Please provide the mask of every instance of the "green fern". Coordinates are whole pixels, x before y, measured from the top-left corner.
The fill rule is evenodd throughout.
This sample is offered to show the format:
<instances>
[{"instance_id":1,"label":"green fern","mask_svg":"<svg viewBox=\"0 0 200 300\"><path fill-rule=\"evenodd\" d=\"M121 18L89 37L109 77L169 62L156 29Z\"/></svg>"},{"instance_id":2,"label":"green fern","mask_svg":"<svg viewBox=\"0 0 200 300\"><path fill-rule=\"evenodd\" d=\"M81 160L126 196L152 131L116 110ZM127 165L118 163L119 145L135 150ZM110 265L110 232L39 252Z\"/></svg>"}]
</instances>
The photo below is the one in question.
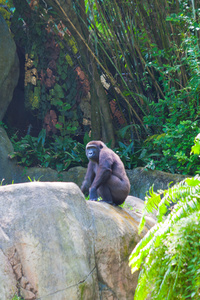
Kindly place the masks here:
<instances>
[{"instance_id":1,"label":"green fern","mask_svg":"<svg viewBox=\"0 0 200 300\"><path fill-rule=\"evenodd\" d=\"M133 272L141 268L141 270L135 295L135 300L146 300L151 294L151 299L160 300L166 299L170 300L177 299L199 299L200 287L200 176L198 175L193 178L188 178L168 189L164 191L161 190L156 193L151 188L150 195L146 197L143 215L140 224L140 232L145 224L145 214L157 209L157 222L155 226L151 228L142 240L137 244L130 257L130 265ZM170 205L176 203L171 210L171 213L167 213L169 209Z\"/></svg>"},{"instance_id":2,"label":"green fern","mask_svg":"<svg viewBox=\"0 0 200 300\"><path fill-rule=\"evenodd\" d=\"M24 300L22 298L16 295L11 299L14 300Z\"/></svg>"}]
</instances>

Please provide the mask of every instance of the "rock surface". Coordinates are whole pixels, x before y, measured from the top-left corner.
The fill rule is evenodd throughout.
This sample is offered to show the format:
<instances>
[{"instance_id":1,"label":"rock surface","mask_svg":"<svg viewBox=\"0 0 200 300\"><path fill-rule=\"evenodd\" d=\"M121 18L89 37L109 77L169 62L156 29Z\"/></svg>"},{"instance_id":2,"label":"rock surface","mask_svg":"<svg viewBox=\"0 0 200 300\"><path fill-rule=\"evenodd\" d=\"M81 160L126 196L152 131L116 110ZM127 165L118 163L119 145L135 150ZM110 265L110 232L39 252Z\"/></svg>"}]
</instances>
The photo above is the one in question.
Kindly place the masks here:
<instances>
[{"instance_id":1,"label":"rock surface","mask_svg":"<svg viewBox=\"0 0 200 300\"><path fill-rule=\"evenodd\" d=\"M11 154L14 150L12 144L9 139L5 130L1 127L0 128L0 184L2 180L5 180L7 184L12 182L12 177L13 179L16 178L19 174L18 169L22 170L17 166L15 162L10 160L8 156L9 156L10 152Z\"/></svg>"},{"instance_id":2,"label":"rock surface","mask_svg":"<svg viewBox=\"0 0 200 300\"><path fill-rule=\"evenodd\" d=\"M127 170L127 174L131 183L131 189L130 194L134 196L144 200L146 195L146 194L153 185L154 192L155 191L160 190L168 189L169 185L171 186L176 183L181 181L190 176L183 175L179 174L173 174L157 170L148 170L144 168L140 167L139 167L132 170Z\"/></svg>"},{"instance_id":3,"label":"rock surface","mask_svg":"<svg viewBox=\"0 0 200 300\"><path fill-rule=\"evenodd\" d=\"M4 19L0 13L0 70L0 121L2 120L8 107L8 106L12 99L14 88L16 87L19 76L19 62L16 51L16 47L14 42L12 38L7 25Z\"/></svg>"},{"instance_id":4,"label":"rock surface","mask_svg":"<svg viewBox=\"0 0 200 300\"><path fill-rule=\"evenodd\" d=\"M138 215L134 213L134 207L130 214L127 210L109 205L105 203L94 202L85 200L79 188L73 183L31 182L27 183L10 185L0 187L0 246L0 290L1 300L10 300L16 294L21 295L26 300L66 300L76 299L99 300L132 300L137 282L137 274L132 275L128 263L128 258L133 248L140 239L137 233ZM129 201L138 202L137 198L129 197Z\"/></svg>"}]
</instances>

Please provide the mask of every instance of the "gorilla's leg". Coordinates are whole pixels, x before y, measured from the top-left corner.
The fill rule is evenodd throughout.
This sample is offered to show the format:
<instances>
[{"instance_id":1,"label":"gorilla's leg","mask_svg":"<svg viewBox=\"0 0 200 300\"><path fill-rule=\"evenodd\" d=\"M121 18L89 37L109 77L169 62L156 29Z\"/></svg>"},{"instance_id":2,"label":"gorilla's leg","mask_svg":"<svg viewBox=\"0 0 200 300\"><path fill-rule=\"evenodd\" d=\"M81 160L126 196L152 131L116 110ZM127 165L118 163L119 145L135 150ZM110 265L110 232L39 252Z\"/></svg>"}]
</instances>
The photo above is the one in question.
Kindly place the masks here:
<instances>
[{"instance_id":1,"label":"gorilla's leg","mask_svg":"<svg viewBox=\"0 0 200 300\"><path fill-rule=\"evenodd\" d=\"M109 204L114 205L113 198L112 200L112 196L109 186L106 184L101 185L98 189L98 192L99 196L104 200L101 200Z\"/></svg>"},{"instance_id":2,"label":"gorilla's leg","mask_svg":"<svg viewBox=\"0 0 200 300\"><path fill-rule=\"evenodd\" d=\"M125 200L128 195L129 188L128 190L127 185L127 183L117 177L113 175L111 175L108 181L100 186L98 189L98 195L102 197L103 201L113 205L121 205Z\"/></svg>"},{"instance_id":3,"label":"gorilla's leg","mask_svg":"<svg viewBox=\"0 0 200 300\"><path fill-rule=\"evenodd\" d=\"M128 195L129 189L127 186L127 182L123 180L122 180L117 177L113 175L111 175L109 179L106 183L109 188L111 194L112 200L115 205L121 205L125 200Z\"/></svg>"}]
</instances>

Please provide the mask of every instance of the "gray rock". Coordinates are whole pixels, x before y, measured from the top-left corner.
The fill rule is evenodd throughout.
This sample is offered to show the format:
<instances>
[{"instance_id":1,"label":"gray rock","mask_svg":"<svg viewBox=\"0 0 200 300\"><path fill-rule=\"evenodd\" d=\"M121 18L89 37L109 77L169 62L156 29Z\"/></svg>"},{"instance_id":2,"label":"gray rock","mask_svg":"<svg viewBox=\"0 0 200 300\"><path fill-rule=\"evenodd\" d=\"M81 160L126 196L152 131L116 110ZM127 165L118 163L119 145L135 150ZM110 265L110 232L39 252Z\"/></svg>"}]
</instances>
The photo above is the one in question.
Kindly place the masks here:
<instances>
[{"instance_id":1,"label":"gray rock","mask_svg":"<svg viewBox=\"0 0 200 300\"><path fill-rule=\"evenodd\" d=\"M126 211L139 223L142 215L143 214L144 202L144 201L139 198L131 196L128 196L123 206L123 209ZM157 220L156 216L157 212L156 210L155 212L150 214L151 213L146 214L146 216L145 218L147 223L146 224L146 228L149 229L153 226L154 226L156 220ZM145 228L143 234L145 234L146 233Z\"/></svg>"},{"instance_id":2,"label":"gray rock","mask_svg":"<svg viewBox=\"0 0 200 300\"><path fill-rule=\"evenodd\" d=\"M100 299L104 300L111 299L122 300L120 299L128 300L132 300L134 296L134 292L136 288L137 284L138 273L131 274L131 270L128 264L128 259L133 249L139 241L141 237L138 236L138 228L139 222L137 216L131 215L123 209L118 207L113 207L105 203L91 201L87 201L87 203L90 208L93 218L93 224L95 235L95 257L97 265L97 269L99 289ZM147 231L146 227L143 234Z\"/></svg>"},{"instance_id":3,"label":"gray rock","mask_svg":"<svg viewBox=\"0 0 200 300\"><path fill-rule=\"evenodd\" d=\"M157 170L148 170L144 168L140 167L139 167L132 170L127 170L127 174L129 178L131 185L131 189L130 194L141 199L145 200L146 193L147 193L152 186L153 186L154 191L156 191L162 189L168 189L169 185L174 185L174 184L183 180L187 177L191 177L189 176L178 174L172 174Z\"/></svg>"},{"instance_id":4,"label":"gray rock","mask_svg":"<svg viewBox=\"0 0 200 300\"><path fill-rule=\"evenodd\" d=\"M0 249L0 280L2 280L2 282L0 284L0 290L1 300L10 300L15 293L17 293L17 288L15 275L10 262L7 256L4 254L2 249ZM9 239L8 238L4 233L2 229L0 227L0 241L5 238L5 239Z\"/></svg>"},{"instance_id":5,"label":"gray rock","mask_svg":"<svg viewBox=\"0 0 200 300\"><path fill-rule=\"evenodd\" d=\"M74 182L79 186L81 186L83 180L86 172L86 169L82 167L78 166L79 167L74 167L66 171L58 173L57 171L50 168L43 168L35 167L29 168L25 171L23 167L23 173L20 178L20 182L25 182L29 181L28 176L33 180L46 181L53 181Z\"/></svg>"},{"instance_id":6,"label":"gray rock","mask_svg":"<svg viewBox=\"0 0 200 300\"><path fill-rule=\"evenodd\" d=\"M0 13L0 70L0 75L1 73L0 80L0 121L2 120L8 107L8 106L12 99L14 89L16 86L18 81L19 75L19 62L18 57L16 51L16 46L12 38L7 25L4 19Z\"/></svg>"},{"instance_id":7,"label":"gray rock","mask_svg":"<svg viewBox=\"0 0 200 300\"><path fill-rule=\"evenodd\" d=\"M2 180L5 180L6 183L11 183L13 179L14 179L17 177L18 173L18 169L19 169L14 161L11 161L8 156L8 155L14 151L13 148L12 144L9 139L5 130L1 127L0 128L0 184Z\"/></svg>"},{"instance_id":8,"label":"gray rock","mask_svg":"<svg viewBox=\"0 0 200 300\"><path fill-rule=\"evenodd\" d=\"M137 274L132 275L128 262L128 258L133 248L140 239L137 233L138 216L131 215L123 209L102 203L85 200L79 188L73 183L30 182L30 183L17 184L0 187L0 243L1 247L0 256L0 284L1 300L11 299L18 289L25 300L43 299L48 300L78 299L96 300L101 299L132 300L137 282Z\"/></svg>"},{"instance_id":9,"label":"gray rock","mask_svg":"<svg viewBox=\"0 0 200 300\"><path fill-rule=\"evenodd\" d=\"M94 251L94 242L91 225L91 217L86 203L80 190L72 183L44 183L37 182L12 185L1 187L0 200L1 204L0 211L1 216L0 223L2 230L2 234L0 240L1 249L12 267L11 277L15 274L15 286L19 285L21 294L27 299L53 299L57 300L66 299L81 299L81 295L86 299L98 299L98 285ZM0 281L0 291L5 285L5 299L11 299L10 288L7 284L7 277L3 276Z\"/></svg>"}]
</instances>

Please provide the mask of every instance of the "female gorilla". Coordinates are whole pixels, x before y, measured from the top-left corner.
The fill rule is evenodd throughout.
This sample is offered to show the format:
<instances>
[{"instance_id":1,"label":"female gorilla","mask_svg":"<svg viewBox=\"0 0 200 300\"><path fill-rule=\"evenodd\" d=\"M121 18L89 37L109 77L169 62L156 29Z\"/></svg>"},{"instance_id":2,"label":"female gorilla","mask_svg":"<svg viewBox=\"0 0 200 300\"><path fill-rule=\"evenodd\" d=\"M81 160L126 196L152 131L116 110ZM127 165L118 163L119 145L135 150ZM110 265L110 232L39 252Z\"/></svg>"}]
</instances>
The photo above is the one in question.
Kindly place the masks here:
<instances>
[{"instance_id":1,"label":"female gorilla","mask_svg":"<svg viewBox=\"0 0 200 300\"><path fill-rule=\"evenodd\" d=\"M89 162L85 178L82 184L81 189L83 193L90 187L89 192L90 200L97 201L98 196L101 196L104 202L106 202L112 205L119 205L123 203L128 195L130 191L130 183L128 178L126 174L124 166L119 156L106 146L103 142L99 141L92 141L87 144L86 149L86 155L89 160Z\"/></svg>"}]
</instances>

